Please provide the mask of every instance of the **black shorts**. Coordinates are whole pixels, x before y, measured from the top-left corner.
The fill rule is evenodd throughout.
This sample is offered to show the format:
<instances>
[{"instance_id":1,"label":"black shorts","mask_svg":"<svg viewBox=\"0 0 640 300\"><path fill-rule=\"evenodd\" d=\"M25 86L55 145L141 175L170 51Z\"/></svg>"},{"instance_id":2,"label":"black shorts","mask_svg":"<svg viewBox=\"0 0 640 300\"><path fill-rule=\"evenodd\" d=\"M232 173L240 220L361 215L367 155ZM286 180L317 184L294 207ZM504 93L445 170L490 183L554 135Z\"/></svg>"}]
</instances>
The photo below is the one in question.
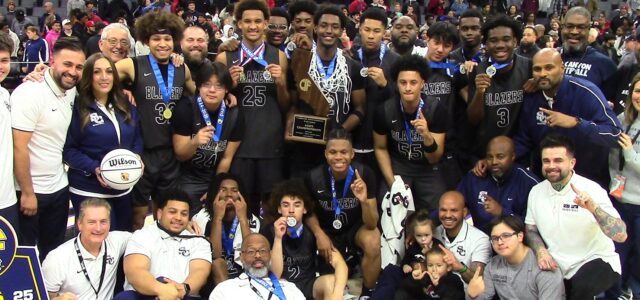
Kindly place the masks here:
<instances>
[{"instance_id":1,"label":"black shorts","mask_svg":"<svg viewBox=\"0 0 640 300\"><path fill-rule=\"evenodd\" d=\"M356 223L349 230L338 235L329 235L330 238L335 248L340 252L349 268L350 273L359 264L364 251L357 245L355 240L358 230L364 225L360 222ZM334 272L330 264L326 263L328 262L320 256L318 270L321 275L329 274Z\"/></svg>"},{"instance_id":2,"label":"black shorts","mask_svg":"<svg viewBox=\"0 0 640 300\"><path fill-rule=\"evenodd\" d=\"M282 160L281 158L237 158L236 156L233 160L230 170L231 173L242 178L242 183L245 188L245 192L249 194L263 194L271 192L272 187L283 179Z\"/></svg>"},{"instance_id":3,"label":"black shorts","mask_svg":"<svg viewBox=\"0 0 640 300\"><path fill-rule=\"evenodd\" d=\"M318 277L312 277L310 278L298 281L294 283L299 290L303 293L306 299L313 299L313 287L317 278Z\"/></svg>"},{"instance_id":4,"label":"black shorts","mask_svg":"<svg viewBox=\"0 0 640 300\"><path fill-rule=\"evenodd\" d=\"M180 175L180 166L174 154L173 149L168 148L163 149L145 150L141 156L144 164L144 171L143 175L133 189L132 194L134 207L141 207L148 206L149 200L154 198L160 193L176 186L177 180Z\"/></svg>"}]
</instances>

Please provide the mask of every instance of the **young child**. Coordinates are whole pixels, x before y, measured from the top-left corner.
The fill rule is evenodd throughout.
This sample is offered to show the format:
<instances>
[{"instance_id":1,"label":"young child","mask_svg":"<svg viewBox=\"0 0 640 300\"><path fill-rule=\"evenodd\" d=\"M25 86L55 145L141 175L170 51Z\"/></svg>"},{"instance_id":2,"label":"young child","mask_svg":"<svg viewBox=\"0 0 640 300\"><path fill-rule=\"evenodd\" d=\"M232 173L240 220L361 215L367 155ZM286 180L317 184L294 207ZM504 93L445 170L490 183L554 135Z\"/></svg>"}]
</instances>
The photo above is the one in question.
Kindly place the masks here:
<instances>
[{"instance_id":1,"label":"young child","mask_svg":"<svg viewBox=\"0 0 640 300\"><path fill-rule=\"evenodd\" d=\"M395 299L439 299L450 300L465 299L464 284L461 278L452 272L452 268L444 261L444 257L445 253L438 247L430 248L426 253L426 263L417 264L412 272L411 276L405 279L402 288L399 292L402 296L396 295Z\"/></svg>"},{"instance_id":2,"label":"young child","mask_svg":"<svg viewBox=\"0 0 640 300\"><path fill-rule=\"evenodd\" d=\"M431 248L439 248L437 244L442 244L437 239L433 239L433 233L435 229L435 224L429 217L428 210L424 209L419 211L409 218L408 234L412 234L413 238L413 242L407 247L404 258L401 263L403 271L406 274L410 273L414 270L416 265L425 261L425 255Z\"/></svg>"}]
</instances>

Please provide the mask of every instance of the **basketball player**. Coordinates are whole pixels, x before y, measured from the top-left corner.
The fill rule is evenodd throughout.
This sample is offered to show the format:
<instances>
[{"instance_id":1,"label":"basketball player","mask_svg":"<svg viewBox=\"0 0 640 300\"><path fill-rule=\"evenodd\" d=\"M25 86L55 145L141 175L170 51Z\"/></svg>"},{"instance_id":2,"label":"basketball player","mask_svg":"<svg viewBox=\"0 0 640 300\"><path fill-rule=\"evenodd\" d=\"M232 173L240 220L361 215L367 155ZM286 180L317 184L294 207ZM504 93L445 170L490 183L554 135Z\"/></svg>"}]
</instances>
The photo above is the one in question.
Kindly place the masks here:
<instances>
[{"instance_id":1,"label":"basketball player","mask_svg":"<svg viewBox=\"0 0 640 300\"><path fill-rule=\"evenodd\" d=\"M247 189L250 210L255 214L259 214L259 203L271 189L274 183L282 179L282 152L284 131L281 122L282 112L289 104L289 94L287 88L286 73L288 62L284 53L264 41L264 34L269 18L269 9L264 1L249 0L240 2L234 8L234 15L243 34L240 48L233 52L224 52L217 55L216 61L223 63L229 68L235 87L235 93L239 100L240 112L244 115L245 125L245 132L240 146L231 167L231 172L242 178Z\"/></svg>"},{"instance_id":2,"label":"basketball player","mask_svg":"<svg viewBox=\"0 0 640 300\"><path fill-rule=\"evenodd\" d=\"M173 115L176 103L182 96L186 88L192 95L195 91L195 85L191 79L191 74L185 65L177 67L170 63L170 55L181 40L184 26L182 20L178 16L164 12L151 12L136 20L136 30L138 39L149 46L150 51L148 55L124 59L115 64L121 80L130 83L133 92L141 122L141 127L144 143L144 150L142 157L145 168L144 174L133 190L134 216L134 229L142 228L144 219L148 211L149 200L164 190L173 186L180 173L179 164L174 155L172 144L172 134L170 122Z\"/></svg>"}]
</instances>

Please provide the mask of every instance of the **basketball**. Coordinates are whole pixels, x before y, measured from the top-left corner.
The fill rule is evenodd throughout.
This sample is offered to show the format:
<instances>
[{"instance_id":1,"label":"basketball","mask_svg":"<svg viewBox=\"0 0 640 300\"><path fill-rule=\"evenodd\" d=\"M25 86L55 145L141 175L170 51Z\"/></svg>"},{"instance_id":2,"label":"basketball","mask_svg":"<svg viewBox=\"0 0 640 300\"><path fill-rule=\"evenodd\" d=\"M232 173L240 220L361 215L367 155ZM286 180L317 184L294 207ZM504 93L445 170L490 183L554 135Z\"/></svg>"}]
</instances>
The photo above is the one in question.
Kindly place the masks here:
<instances>
[{"instance_id":1,"label":"basketball","mask_svg":"<svg viewBox=\"0 0 640 300\"><path fill-rule=\"evenodd\" d=\"M103 159L100 165L101 175L109 187L119 190L127 190L135 185L142 175L143 170L140 158L134 153L125 149L115 149L108 153Z\"/></svg>"}]
</instances>

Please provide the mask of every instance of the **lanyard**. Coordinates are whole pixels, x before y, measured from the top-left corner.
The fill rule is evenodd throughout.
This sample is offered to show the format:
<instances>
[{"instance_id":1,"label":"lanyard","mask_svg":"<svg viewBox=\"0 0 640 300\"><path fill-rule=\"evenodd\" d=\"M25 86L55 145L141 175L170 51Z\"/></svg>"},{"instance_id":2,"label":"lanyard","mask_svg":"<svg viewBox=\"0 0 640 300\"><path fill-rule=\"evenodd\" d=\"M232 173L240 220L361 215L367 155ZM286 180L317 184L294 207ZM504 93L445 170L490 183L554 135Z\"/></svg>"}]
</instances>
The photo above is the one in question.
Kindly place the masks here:
<instances>
[{"instance_id":1,"label":"lanyard","mask_svg":"<svg viewBox=\"0 0 640 300\"><path fill-rule=\"evenodd\" d=\"M402 101L400 101L400 105L404 121L405 128L407 139L407 140L410 146L413 142L412 135L412 126L408 120L405 117L404 107L403 106ZM414 119L418 119L419 117L420 112L424 106L424 102L421 98L419 104L417 111L416 110L416 115Z\"/></svg>"},{"instance_id":2,"label":"lanyard","mask_svg":"<svg viewBox=\"0 0 640 300\"><path fill-rule=\"evenodd\" d=\"M459 65L453 64L454 63L449 63L448 60L444 62L429 62L431 68L434 69L446 69L447 75L451 77L453 77L454 73L459 70Z\"/></svg>"},{"instance_id":3,"label":"lanyard","mask_svg":"<svg viewBox=\"0 0 640 300\"><path fill-rule=\"evenodd\" d=\"M82 271L85 277L89 283L96 296L96 299L98 299L98 295L100 290L103 283L106 268L107 254L107 245L108 244L104 243L104 252L102 261L102 265L99 283L97 290L93 285L88 274L78 243L78 237L74 241L75 248Z\"/></svg>"},{"instance_id":4,"label":"lanyard","mask_svg":"<svg viewBox=\"0 0 640 300\"><path fill-rule=\"evenodd\" d=\"M263 59L265 47L266 44L264 42L254 50L256 51L252 51L243 43L241 43L241 57L242 61L241 66L247 65L250 61L254 61L259 64L265 67L268 65L267 61Z\"/></svg>"},{"instance_id":5,"label":"lanyard","mask_svg":"<svg viewBox=\"0 0 640 300\"><path fill-rule=\"evenodd\" d=\"M287 229L289 233L291 238L296 239L300 237L302 233L303 227L303 225L299 225L301 226L298 228L287 226Z\"/></svg>"},{"instance_id":6,"label":"lanyard","mask_svg":"<svg viewBox=\"0 0 640 300\"><path fill-rule=\"evenodd\" d=\"M384 56L387 50L387 48L385 44L383 43L381 43L379 53L379 58L380 62L379 66L381 66L383 59ZM358 55L362 64L363 67L368 67L365 63L364 59L363 50L361 47L359 50L358 48Z\"/></svg>"},{"instance_id":7,"label":"lanyard","mask_svg":"<svg viewBox=\"0 0 640 300\"><path fill-rule=\"evenodd\" d=\"M332 174L330 167L329 168L330 184L331 188L332 198L332 206L334 207L336 220L341 213L341 208L339 203L337 200L337 196L335 178ZM353 178L355 172L351 166L349 166L347 177L346 177L343 189L342 197L341 199L345 198L350 187L351 182Z\"/></svg>"},{"instance_id":8,"label":"lanyard","mask_svg":"<svg viewBox=\"0 0 640 300\"><path fill-rule=\"evenodd\" d=\"M233 221L230 229L228 233L226 231L224 227L224 223L222 226L222 238L223 246L227 255L230 256L233 254L233 242L238 226L239 221L237 217L235 217Z\"/></svg>"},{"instance_id":9,"label":"lanyard","mask_svg":"<svg viewBox=\"0 0 640 300\"><path fill-rule=\"evenodd\" d=\"M168 74L167 72L168 81L166 85L159 68L157 61L153 55L148 55L149 61L155 76L157 84L159 85L159 88L162 95L162 99L165 104L167 104L171 101L172 89L174 81L175 68L174 68L173 64L169 63L168 66Z\"/></svg>"},{"instance_id":10,"label":"lanyard","mask_svg":"<svg viewBox=\"0 0 640 300\"><path fill-rule=\"evenodd\" d=\"M625 164L625 160L622 149L619 149L618 153L619 157L619 171L621 172L623 169ZM632 146L636 141L637 139L640 135L640 129L634 136L632 140ZM627 133L630 131L631 125L629 125L626 130L625 133Z\"/></svg>"},{"instance_id":11,"label":"lanyard","mask_svg":"<svg viewBox=\"0 0 640 300\"><path fill-rule=\"evenodd\" d=\"M264 279L247 274L249 278L249 282L252 289L260 298L264 299L264 298L255 287L251 284L251 280L256 282L269 291L269 299L271 294L275 294L281 300L286 300L286 297L277 277L271 272L269 272L268 275L271 281L271 285Z\"/></svg>"},{"instance_id":12,"label":"lanyard","mask_svg":"<svg viewBox=\"0 0 640 300\"><path fill-rule=\"evenodd\" d=\"M223 100L220 105L221 105L219 109L217 121L215 127L215 131L213 137L212 137L215 142L219 142L222 131L223 123L225 118L226 112L226 105ZM207 126L211 126L212 124L211 119L201 97L199 95L196 100L198 106L201 114L204 121Z\"/></svg>"},{"instance_id":13,"label":"lanyard","mask_svg":"<svg viewBox=\"0 0 640 300\"><path fill-rule=\"evenodd\" d=\"M318 70L321 74L324 79L327 79L331 77L335 69L335 66L337 58L337 52L334 56L329 65L327 69L325 70L321 59L317 53L316 52L316 56L317 68Z\"/></svg>"}]
</instances>

